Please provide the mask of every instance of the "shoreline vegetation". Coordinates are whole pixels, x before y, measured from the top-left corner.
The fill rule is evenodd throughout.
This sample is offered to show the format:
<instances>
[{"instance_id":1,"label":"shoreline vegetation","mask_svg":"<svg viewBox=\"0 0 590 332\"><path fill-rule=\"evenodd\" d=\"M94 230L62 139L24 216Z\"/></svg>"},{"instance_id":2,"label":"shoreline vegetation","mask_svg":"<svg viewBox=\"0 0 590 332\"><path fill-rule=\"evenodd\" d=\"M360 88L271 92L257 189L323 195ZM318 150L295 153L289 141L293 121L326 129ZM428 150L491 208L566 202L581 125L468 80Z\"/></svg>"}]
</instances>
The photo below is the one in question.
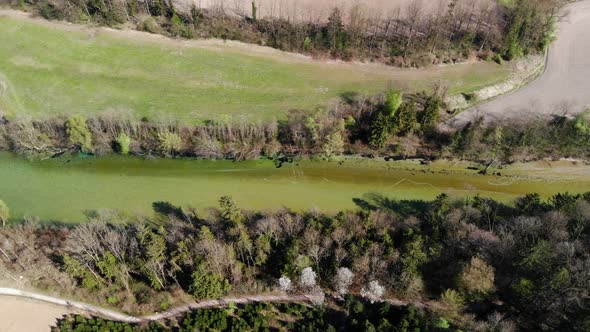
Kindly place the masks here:
<instances>
[{"instance_id":1,"label":"shoreline vegetation","mask_svg":"<svg viewBox=\"0 0 590 332\"><path fill-rule=\"evenodd\" d=\"M394 89L375 96L352 93L343 96L327 108L314 111L290 110L286 119L252 123L230 119L211 120L195 125L185 125L173 120L156 123L144 117L140 119L128 113L113 112L87 117L83 115L38 119L22 116L0 118L0 150L10 151L36 158L49 158L73 151L98 155L117 153L124 155L175 157L195 157L205 159L253 160L261 158L274 160L278 167L299 157L311 157L334 160L344 155L371 158L384 157L388 160L419 158L426 162L441 158L474 161L490 166L523 161L568 158L587 160L590 156L590 118L587 112L574 118L555 114L552 119L532 121L528 123L485 124L482 117L453 132L438 130L445 117L444 87L436 85L431 93L404 94Z\"/></svg>"},{"instance_id":2,"label":"shoreline vegetation","mask_svg":"<svg viewBox=\"0 0 590 332\"><path fill-rule=\"evenodd\" d=\"M347 14L336 6L327 17L311 16L302 20L271 17L257 17L257 1L252 1L251 11L242 12L227 10L222 3L204 8L192 7L165 0L154 0L141 3L136 0L116 1L104 1L92 0L77 2L58 0L8 0L8 4L14 8L28 10L47 19L89 23L114 27L129 27L152 33L181 38L214 38L235 40L318 57L373 62L405 67L414 67L461 62L473 57L486 60L500 62L517 58L527 54L542 53L551 41L554 26L562 1L554 0L517 1L506 4L493 1L484 1L475 6L467 6L455 0L435 11L419 2L412 2L405 8L376 16L370 14L360 6L353 6Z\"/></svg>"},{"instance_id":3,"label":"shoreline vegetation","mask_svg":"<svg viewBox=\"0 0 590 332\"><path fill-rule=\"evenodd\" d=\"M220 197L218 207L201 214L163 202L154 202L155 217L126 216L113 211L88 212L88 223L74 225L37 223L25 220L0 229L0 267L3 280L17 279L23 285L55 294L60 294L135 314L164 311L180 303L233 296L272 293L313 294L312 306L297 310L319 310L320 322L311 316L297 323L316 325L320 331L342 320L330 321L326 312L354 315L364 312L363 308L387 305L387 299L399 299L405 303L429 303L421 311L417 324L435 325L445 321L447 327L489 332L490 325L503 322L517 329L581 330L589 323L585 292L589 284L587 265L590 260L587 245L590 234L590 193L574 195L565 193L544 200L534 193L518 198L514 207L477 196L456 201L443 194L432 201L412 201L381 199L359 202L358 209L328 215L317 211L295 212L286 209L268 212L242 210L231 197ZM67 332L69 324L110 324L99 319L87 320L79 317L63 319L59 324ZM390 317L393 325L400 324L399 315L388 316L387 311L374 311L380 314L367 320L375 326L381 318ZM230 315L222 319L246 319L235 312L244 308L229 304L229 309L212 309ZM191 322L204 322L212 312L196 310ZM260 323L274 325L273 315L262 315ZM415 306L390 306L391 310L416 310ZM270 305L262 304L260 310L277 311ZM163 322L177 327L180 321ZM151 329L165 328L156 324Z\"/></svg>"}]
</instances>

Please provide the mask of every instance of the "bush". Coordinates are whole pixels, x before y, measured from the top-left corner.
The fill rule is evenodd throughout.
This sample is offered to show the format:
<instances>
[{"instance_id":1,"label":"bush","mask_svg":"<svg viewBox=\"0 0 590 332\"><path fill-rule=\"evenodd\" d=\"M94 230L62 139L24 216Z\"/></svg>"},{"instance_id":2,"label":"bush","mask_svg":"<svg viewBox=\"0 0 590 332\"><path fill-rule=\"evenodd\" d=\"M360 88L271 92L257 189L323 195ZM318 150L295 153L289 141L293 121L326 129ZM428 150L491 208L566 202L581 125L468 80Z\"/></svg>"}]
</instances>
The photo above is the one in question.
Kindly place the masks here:
<instances>
[{"instance_id":1,"label":"bush","mask_svg":"<svg viewBox=\"0 0 590 332\"><path fill-rule=\"evenodd\" d=\"M163 131L158 134L159 146L160 149L164 154L169 155L173 154L181 150L182 146L182 141L180 137L175 133L168 131Z\"/></svg>"},{"instance_id":2,"label":"bush","mask_svg":"<svg viewBox=\"0 0 590 332\"><path fill-rule=\"evenodd\" d=\"M139 26L139 30L155 34L157 34L161 33L161 28L157 21L152 17L151 16L146 18L141 22Z\"/></svg>"},{"instance_id":3,"label":"bush","mask_svg":"<svg viewBox=\"0 0 590 332\"><path fill-rule=\"evenodd\" d=\"M2 223L3 228L5 226L10 214L9 213L9 209L7 205L1 200L0 201L0 220Z\"/></svg>"},{"instance_id":4,"label":"bush","mask_svg":"<svg viewBox=\"0 0 590 332\"><path fill-rule=\"evenodd\" d=\"M57 8L56 6L52 4L47 1L42 1L39 6L39 14L44 18L50 20L62 20L64 19L64 15L61 9Z\"/></svg>"},{"instance_id":5,"label":"bush","mask_svg":"<svg viewBox=\"0 0 590 332\"><path fill-rule=\"evenodd\" d=\"M126 155L128 154L130 150L131 138L125 133L120 133L117 137L116 139L117 149L122 155Z\"/></svg>"}]
</instances>

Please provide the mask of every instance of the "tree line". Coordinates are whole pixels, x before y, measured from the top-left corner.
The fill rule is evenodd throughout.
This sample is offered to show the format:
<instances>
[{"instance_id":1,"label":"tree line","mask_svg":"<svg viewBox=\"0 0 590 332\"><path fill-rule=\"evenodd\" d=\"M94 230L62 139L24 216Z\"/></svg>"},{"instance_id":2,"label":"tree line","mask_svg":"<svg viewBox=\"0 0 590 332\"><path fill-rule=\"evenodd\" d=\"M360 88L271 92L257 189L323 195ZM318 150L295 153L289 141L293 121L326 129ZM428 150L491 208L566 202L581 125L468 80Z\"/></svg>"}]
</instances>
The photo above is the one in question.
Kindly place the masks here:
<instances>
[{"instance_id":1,"label":"tree line","mask_svg":"<svg viewBox=\"0 0 590 332\"><path fill-rule=\"evenodd\" d=\"M348 13L343 13L337 6L326 19L310 16L308 20L292 20L287 18L257 17L257 4L253 0L251 13L229 13L221 6L210 8L178 8L173 0L127 0L123 1L103 0L8 0L15 7L31 10L48 19L64 19L76 22L92 22L116 27L128 22L134 23L138 30L186 38L222 38L270 46L278 49L346 60L377 61L393 65L417 67L440 63L453 63L473 56L496 61L508 60L527 54L543 51L550 41L561 0L518 0L512 5L504 6L491 1L451 0L446 7L441 7L436 10L427 10L421 1L413 1L405 8L389 13L378 15L369 15L359 6L353 6Z\"/></svg>"},{"instance_id":2,"label":"tree line","mask_svg":"<svg viewBox=\"0 0 590 332\"><path fill-rule=\"evenodd\" d=\"M586 112L573 118L564 115L554 115L553 119L532 121L525 124L516 123L485 125L483 118L476 119L453 133L439 131L438 126L449 114L445 112L444 89L439 87L428 93L406 94L393 90L373 96L354 93L345 94L329 108L312 111L290 110L284 119L255 123L228 119L209 121L196 125L186 125L175 121L153 122L146 118L139 119L131 114L111 113L91 116L75 115L36 120L26 116L18 116L12 119L0 118L0 150L8 150L36 158L45 158L69 152L79 152L100 155L115 153L143 156L186 157L243 160L266 158L275 160L278 165L295 157L306 156L334 159L344 155L361 155L367 157L408 158L454 158L487 163L504 163L560 157L586 159L590 157L590 119Z\"/></svg>"},{"instance_id":3,"label":"tree line","mask_svg":"<svg viewBox=\"0 0 590 332\"><path fill-rule=\"evenodd\" d=\"M404 299L411 303L426 303L433 321L443 320L453 326L472 331L497 331L500 323L502 331L525 330L553 330L584 331L589 326L590 222L590 194L562 193L543 200L539 195L530 194L520 198L511 206L478 196L455 200L443 194L433 201L396 201L373 193L354 200L358 209L329 215L318 211L297 212L284 209L264 212L243 210L229 197L220 197L219 206L202 215L189 207L178 207L166 202L154 202L155 217L129 215L109 210L87 212L87 222L75 225L40 223L30 220L14 223L0 230L0 276L99 304L113 306L130 313L162 311L192 299L220 298L229 295L281 292L309 294L315 305L321 307L333 299L345 298L350 294L363 299L364 303L378 303L391 298Z\"/></svg>"}]
</instances>

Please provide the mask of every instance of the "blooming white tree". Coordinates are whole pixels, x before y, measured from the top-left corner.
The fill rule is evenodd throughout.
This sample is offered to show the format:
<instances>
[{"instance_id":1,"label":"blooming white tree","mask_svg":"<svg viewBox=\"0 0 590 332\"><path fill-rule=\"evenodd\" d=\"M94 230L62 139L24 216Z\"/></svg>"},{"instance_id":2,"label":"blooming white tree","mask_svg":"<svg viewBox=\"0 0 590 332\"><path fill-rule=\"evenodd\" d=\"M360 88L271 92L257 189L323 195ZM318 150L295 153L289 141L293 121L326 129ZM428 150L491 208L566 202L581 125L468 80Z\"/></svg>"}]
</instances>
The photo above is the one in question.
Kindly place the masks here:
<instances>
[{"instance_id":1,"label":"blooming white tree","mask_svg":"<svg viewBox=\"0 0 590 332\"><path fill-rule=\"evenodd\" d=\"M303 269L301 273L299 282L302 287L307 288L311 288L315 287L317 283L316 280L317 275L316 274L311 267L307 267Z\"/></svg>"},{"instance_id":2,"label":"blooming white tree","mask_svg":"<svg viewBox=\"0 0 590 332\"><path fill-rule=\"evenodd\" d=\"M282 291L287 292L291 290L292 288L292 284L291 279L286 276L281 276L283 277L279 278L279 286Z\"/></svg>"},{"instance_id":3,"label":"blooming white tree","mask_svg":"<svg viewBox=\"0 0 590 332\"><path fill-rule=\"evenodd\" d=\"M380 285L378 281L371 281L369 284L361 289L361 296L367 299L372 303L381 300L382 296L384 295L385 289L384 287Z\"/></svg>"},{"instance_id":4,"label":"blooming white tree","mask_svg":"<svg viewBox=\"0 0 590 332\"><path fill-rule=\"evenodd\" d=\"M348 292L348 290L353 281L354 275L354 273L349 269L345 267L342 267L337 270L337 272L335 281L336 285L336 289L340 295L345 296Z\"/></svg>"}]
</instances>

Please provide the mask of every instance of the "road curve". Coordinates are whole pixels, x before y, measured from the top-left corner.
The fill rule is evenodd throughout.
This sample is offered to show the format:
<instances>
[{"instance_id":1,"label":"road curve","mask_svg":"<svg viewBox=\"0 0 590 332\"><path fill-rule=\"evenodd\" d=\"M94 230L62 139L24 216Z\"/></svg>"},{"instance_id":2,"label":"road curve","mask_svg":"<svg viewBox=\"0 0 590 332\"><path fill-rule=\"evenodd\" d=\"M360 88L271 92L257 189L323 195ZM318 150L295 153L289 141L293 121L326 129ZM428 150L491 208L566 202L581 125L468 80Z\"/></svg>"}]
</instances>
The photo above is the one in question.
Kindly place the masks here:
<instances>
[{"instance_id":1,"label":"road curve","mask_svg":"<svg viewBox=\"0 0 590 332\"><path fill-rule=\"evenodd\" d=\"M486 123L497 123L502 124L531 121L537 119L549 118L553 115L572 115L582 112L590 106L590 0L584 0L566 5L559 14L561 18L558 25L557 39L549 48L545 72L536 80L522 89L471 109L460 114L450 120L447 125L453 128L459 128L468 122L480 116L484 116Z\"/></svg>"}]
</instances>

